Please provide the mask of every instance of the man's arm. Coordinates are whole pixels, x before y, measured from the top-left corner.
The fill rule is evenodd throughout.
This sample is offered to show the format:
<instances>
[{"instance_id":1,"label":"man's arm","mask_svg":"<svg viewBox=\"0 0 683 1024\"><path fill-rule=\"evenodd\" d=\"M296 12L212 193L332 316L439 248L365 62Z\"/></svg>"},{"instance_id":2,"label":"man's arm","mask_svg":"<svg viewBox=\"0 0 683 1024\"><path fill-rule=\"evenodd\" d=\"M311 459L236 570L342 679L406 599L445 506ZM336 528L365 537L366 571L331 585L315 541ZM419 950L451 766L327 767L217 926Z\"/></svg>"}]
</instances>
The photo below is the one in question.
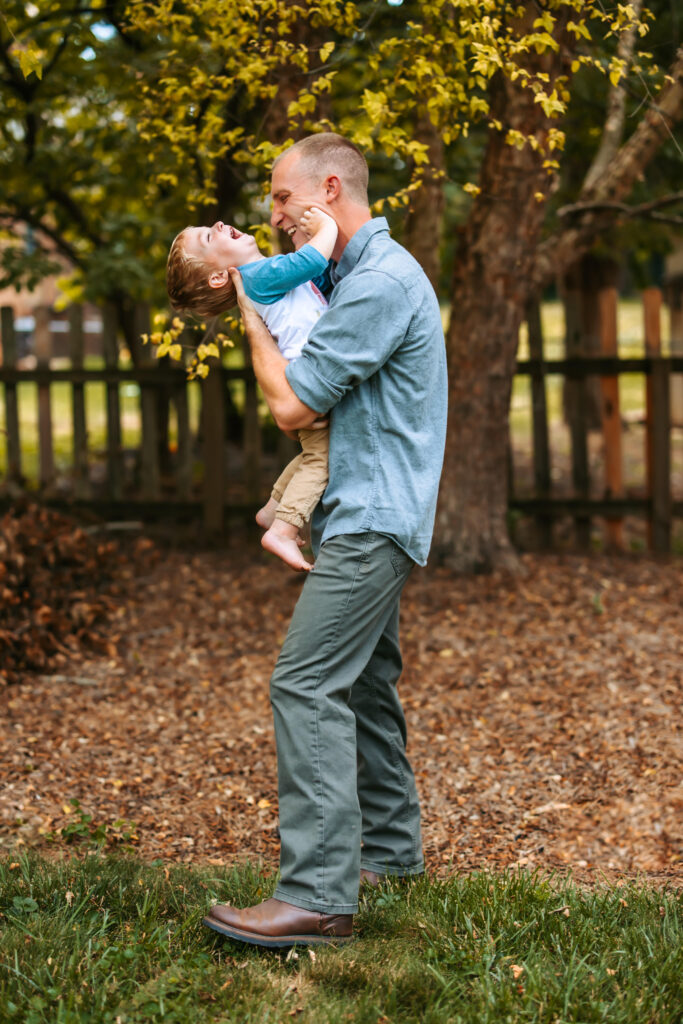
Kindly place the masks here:
<instances>
[{"instance_id":1,"label":"man's arm","mask_svg":"<svg viewBox=\"0 0 683 1024\"><path fill-rule=\"evenodd\" d=\"M368 269L349 274L337 284L329 309L316 322L299 357L288 363L285 369L286 379L299 401L327 414L353 389L379 371L400 345L409 343L409 333L414 314L414 300L404 282L380 270ZM432 292L431 301L436 302Z\"/></svg>"},{"instance_id":2,"label":"man's arm","mask_svg":"<svg viewBox=\"0 0 683 1024\"><path fill-rule=\"evenodd\" d=\"M290 431L310 427L319 414L299 400L286 378L285 371L288 361L281 354L272 336L244 291L241 276L237 268L231 267L228 272L235 287L239 307L250 347L254 371L267 403L280 429Z\"/></svg>"}]
</instances>

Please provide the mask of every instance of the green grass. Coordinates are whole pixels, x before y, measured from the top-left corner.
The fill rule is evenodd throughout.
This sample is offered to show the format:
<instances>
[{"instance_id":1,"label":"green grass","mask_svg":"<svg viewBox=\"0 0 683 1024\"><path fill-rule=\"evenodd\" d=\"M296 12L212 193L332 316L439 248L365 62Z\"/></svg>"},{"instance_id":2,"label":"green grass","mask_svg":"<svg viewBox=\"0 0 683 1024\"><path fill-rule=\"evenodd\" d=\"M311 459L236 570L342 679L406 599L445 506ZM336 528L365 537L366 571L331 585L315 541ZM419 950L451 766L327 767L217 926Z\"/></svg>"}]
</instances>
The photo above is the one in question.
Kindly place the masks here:
<instances>
[{"instance_id":1,"label":"green grass","mask_svg":"<svg viewBox=\"0 0 683 1024\"><path fill-rule=\"evenodd\" d=\"M387 886L365 898L356 919L357 942L342 949L318 948L313 959L304 948L289 956L231 943L201 926L201 918L213 898L244 906L269 896L275 881L247 865L233 870L143 864L132 858L98 855L54 862L23 854L0 864L0 1019L23 1024L93 1022L279 1022L294 1019L311 1024L352 1021L364 1024L537 1021L680 1023L683 996L683 895L634 885L586 889L566 881L520 872L419 880L408 888Z\"/></svg>"}]
</instances>

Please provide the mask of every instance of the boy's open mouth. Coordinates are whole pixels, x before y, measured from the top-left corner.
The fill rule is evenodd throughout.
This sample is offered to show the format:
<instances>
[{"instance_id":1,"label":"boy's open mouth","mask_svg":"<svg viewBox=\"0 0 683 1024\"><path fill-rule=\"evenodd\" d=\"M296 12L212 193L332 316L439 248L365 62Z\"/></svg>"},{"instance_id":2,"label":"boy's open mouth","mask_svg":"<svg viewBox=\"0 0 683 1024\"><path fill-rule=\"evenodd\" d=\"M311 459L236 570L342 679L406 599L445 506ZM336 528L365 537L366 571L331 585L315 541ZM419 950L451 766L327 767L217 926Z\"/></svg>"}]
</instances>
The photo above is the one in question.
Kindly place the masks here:
<instances>
[{"instance_id":1,"label":"boy's open mouth","mask_svg":"<svg viewBox=\"0 0 683 1024\"><path fill-rule=\"evenodd\" d=\"M238 231L238 230L231 226L229 226L230 237L233 239L237 239L242 236L241 235L242 233Z\"/></svg>"}]
</instances>

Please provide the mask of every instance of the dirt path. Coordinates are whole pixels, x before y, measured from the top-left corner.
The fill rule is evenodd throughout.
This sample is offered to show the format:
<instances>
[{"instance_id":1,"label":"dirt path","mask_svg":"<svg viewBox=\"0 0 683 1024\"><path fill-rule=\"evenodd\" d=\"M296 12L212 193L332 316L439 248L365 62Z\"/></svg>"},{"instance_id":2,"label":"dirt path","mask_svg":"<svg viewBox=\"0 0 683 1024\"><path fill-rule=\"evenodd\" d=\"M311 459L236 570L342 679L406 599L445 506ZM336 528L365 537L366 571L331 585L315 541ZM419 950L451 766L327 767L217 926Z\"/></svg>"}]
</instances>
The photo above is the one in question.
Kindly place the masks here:
<instances>
[{"instance_id":1,"label":"dirt path","mask_svg":"<svg viewBox=\"0 0 683 1024\"><path fill-rule=\"evenodd\" d=\"M680 885L683 878L683 760L681 714L683 703L683 564L634 559L524 556L529 575L519 581L499 576L462 580L443 570L415 572L402 602L405 669L401 689L409 725L409 744L422 800L425 850L429 868L437 871L520 865L573 871L578 878L639 876ZM7 724L0 734L0 846L37 845L46 850L45 835L77 821L67 801L77 798L96 824L132 819L141 856L220 863L256 856L275 868L278 852L275 754L267 682L302 582L253 550L195 554L168 553L138 586L134 597L119 607L105 655L72 655L57 676L37 676L5 690Z\"/></svg>"}]
</instances>

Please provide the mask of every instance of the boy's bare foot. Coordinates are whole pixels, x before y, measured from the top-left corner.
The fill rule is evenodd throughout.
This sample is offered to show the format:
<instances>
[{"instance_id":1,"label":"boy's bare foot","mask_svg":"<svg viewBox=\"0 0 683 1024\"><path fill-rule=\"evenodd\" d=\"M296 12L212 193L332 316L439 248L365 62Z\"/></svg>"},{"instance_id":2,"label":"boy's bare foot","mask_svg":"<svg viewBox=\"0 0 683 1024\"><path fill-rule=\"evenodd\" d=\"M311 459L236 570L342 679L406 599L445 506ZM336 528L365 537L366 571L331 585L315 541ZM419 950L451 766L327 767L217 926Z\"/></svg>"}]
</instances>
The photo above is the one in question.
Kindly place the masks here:
<instances>
[{"instance_id":1,"label":"boy's bare foot","mask_svg":"<svg viewBox=\"0 0 683 1024\"><path fill-rule=\"evenodd\" d=\"M272 526L263 536L261 542L264 549L276 555L292 568L297 571L309 571L314 567L302 556L299 545L300 540L297 527L283 520L275 519Z\"/></svg>"},{"instance_id":2,"label":"boy's bare foot","mask_svg":"<svg viewBox=\"0 0 683 1024\"><path fill-rule=\"evenodd\" d=\"M272 526L279 503L271 497L268 501L257 513L255 518L258 525L267 531Z\"/></svg>"}]
</instances>

